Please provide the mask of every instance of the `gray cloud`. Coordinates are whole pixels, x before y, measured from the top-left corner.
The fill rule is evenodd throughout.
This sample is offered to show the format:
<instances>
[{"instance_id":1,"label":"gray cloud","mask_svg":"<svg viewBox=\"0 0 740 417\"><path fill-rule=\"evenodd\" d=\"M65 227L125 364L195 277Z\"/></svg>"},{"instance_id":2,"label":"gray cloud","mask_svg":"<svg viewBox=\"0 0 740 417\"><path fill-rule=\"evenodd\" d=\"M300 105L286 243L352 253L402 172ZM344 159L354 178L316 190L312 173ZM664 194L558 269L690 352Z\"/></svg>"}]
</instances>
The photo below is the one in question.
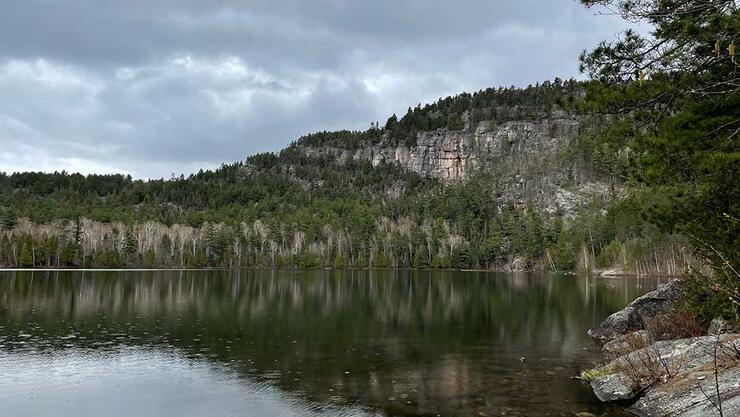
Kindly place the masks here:
<instances>
[{"instance_id":1,"label":"gray cloud","mask_svg":"<svg viewBox=\"0 0 740 417\"><path fill-rule=\"evenodd\" d=\"M499 85L525 85L547 79L577 76L577 53L622 30L617 18L597 17L574 0L460 0L453 2L422 0L281 0L277 1L197 0L6 0L0 3L0 136L0 171L26 170L100 172L126 172L138 177L155 177L213 167L222 162L235 161L255 152L278 150L302 134L321 129L359 129L394 112L447 95Z\"/></svg>"}]
</instances>

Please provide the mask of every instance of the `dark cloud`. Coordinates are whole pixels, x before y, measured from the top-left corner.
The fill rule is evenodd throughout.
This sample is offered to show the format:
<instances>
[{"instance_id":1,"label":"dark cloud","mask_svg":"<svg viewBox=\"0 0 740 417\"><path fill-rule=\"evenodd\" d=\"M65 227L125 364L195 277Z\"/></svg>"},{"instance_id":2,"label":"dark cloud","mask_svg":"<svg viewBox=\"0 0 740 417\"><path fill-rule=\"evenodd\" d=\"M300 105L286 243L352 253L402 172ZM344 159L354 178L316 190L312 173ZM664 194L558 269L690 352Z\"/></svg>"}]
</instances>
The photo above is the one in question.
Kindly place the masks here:
<instances>
[{"instance_id":1,"label":"dark cloud","mask_svg":"<svg viewBox=\"0 0 740 417\"><path fill-rule=\"evenodd\" d=\"M313 0L247 1L225 0L7 0L0 2L0 154L0 171L27 170L57 170L127 172L140 177L162 176L214 166L260 151L279 149L302 134L319 129L362 128L413 105L462 91L497 85L524 85L551 78L577 76L578 52L620 31L621 23L614 18L598 17L573 0L459 0L454 2L423 0Z\"/></svg>"}]
</instances>

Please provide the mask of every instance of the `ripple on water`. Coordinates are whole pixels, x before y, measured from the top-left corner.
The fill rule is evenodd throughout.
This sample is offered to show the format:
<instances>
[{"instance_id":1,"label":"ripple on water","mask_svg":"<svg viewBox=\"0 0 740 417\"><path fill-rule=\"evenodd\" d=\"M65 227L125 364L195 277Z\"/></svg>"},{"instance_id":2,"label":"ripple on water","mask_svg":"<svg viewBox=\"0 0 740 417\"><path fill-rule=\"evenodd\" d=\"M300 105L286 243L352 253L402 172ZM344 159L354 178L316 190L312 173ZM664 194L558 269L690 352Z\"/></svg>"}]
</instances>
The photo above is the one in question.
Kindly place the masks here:
<instances>
[{"instance_id":1,"label":"ripple on water","mask_svg":"<svg viewBox=\"0 0 740 417\"><path fill-rule=\"evenodd\" d=\"M598 355L588 347L584 330L651 286L638 289L629 280L605 281L586 278L466 273L313 272L245 271L239 274L220 272L160 272L63 274L33 279L20 273L0 284L0 382L0 412L0 416L79 416L114 417L125 415L301 416L306 415L357 416L382 413L396 416L441 415L566 415L587 410L599 414L615 411L596 403L588 389L569 379Z\"/></svg>"}]
</instances>

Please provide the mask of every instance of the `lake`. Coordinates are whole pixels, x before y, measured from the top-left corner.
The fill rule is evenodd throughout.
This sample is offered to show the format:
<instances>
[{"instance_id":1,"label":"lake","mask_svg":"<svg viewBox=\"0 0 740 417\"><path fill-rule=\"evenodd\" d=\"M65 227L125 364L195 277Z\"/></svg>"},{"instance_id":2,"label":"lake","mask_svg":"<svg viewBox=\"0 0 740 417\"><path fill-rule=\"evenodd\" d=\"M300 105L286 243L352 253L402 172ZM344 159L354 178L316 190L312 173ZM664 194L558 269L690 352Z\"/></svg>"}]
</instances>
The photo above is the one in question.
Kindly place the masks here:
<instances>
[{"instance_id":1,"label":"lake","mask_svg":"<svg viewBox=\"0 0 740 417\"><path fill-rule=\"evenodd\" d=\"M472 272L384 271L0 271L0 416L68 416L73 417L144 416L210 417L241 416L567 416L583 411L612 416L626 415L616 408L598 403L586 386L571 377L600 360L598 349L588 338L585 330L659 284L658 279L579 277L556 274L513 274Z\"/></svg>"}]
</instances>

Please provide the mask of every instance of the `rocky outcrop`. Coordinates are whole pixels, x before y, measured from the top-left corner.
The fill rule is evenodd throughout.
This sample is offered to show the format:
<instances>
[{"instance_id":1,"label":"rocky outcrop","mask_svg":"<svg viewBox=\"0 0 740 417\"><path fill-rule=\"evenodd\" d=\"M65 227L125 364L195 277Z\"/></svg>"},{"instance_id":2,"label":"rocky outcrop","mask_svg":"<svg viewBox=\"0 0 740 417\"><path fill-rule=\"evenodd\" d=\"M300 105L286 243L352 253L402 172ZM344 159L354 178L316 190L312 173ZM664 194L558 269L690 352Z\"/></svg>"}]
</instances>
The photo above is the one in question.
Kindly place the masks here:
<instances>
[{"instance_id":1,"label":"rocky outcrop","mask_svg":"<svg viewBox=\"0 0 740 417\"><path fill-rule=\"evenodd\" d=\"M734 326L724 320L720 318L716 318L711 321L708 331L710 335L715 335L719 334L732 333L735 331Z\"/></svg>"},{"instance_id":2,"label":"rocky outcrop","mask_svg":"<svg viewBox=\"0 0 740 417\"><path fill-rule=\"evenodd\" d=\"M713 407L705 395L716 396L717 389L714 378L715 348L717 353L717 381L725 410L735 410L724 415L740 415L740 334L727 334L720 337L710 336L676 340L659 341L614 359L602 368L599 376L590 382L596 396L603 401L628 401L639 397L628 411L643 416L700 416L711 415Z\"/></svg>"},{"instance_id":3,"label":"rocky outcrop","mask_svg":"<svg viewBox=\"0 0 740 417\"><path fill-rule=\"evenodd\" d=\"M442 129L418 132L415 146L390 146L384 141L355 150L338 148L300 147L303 154L331 156L342 162L350 159L369 161L374 165L395 162L408 169L424 176L442 179L448 181L465 179L472 168L480 164L494 161L500 163L512 158L523 160L530 156L553 156L558 147L577 136L582 122L577 116L561 111L556 111L549 115L542 114L540 120L518 120L499 123L488 121L481 122L474 128L457 131Z\"/></svg>"},{"instance_id":4,"label":"rocky outcrop","mask_svg":"<svg viewBox=\"0 0 740 417\"><path fill-rule=\"evenodd\" d=\"M685 287L684 282L678 279L674 279L667 284L659 287L659 288L644 295L634 300L629 306L635 309L644 321L666 311L671 305L680 299Z\"/></svg>"},{"instance_id":5,"label":"rocky outcrop","mask_svg":"<svg viewBox=\"0 0 740 417\"><path fill-rule=\"evenodd\" d=\"M422 176L452 182L467 178L479 167L484 167L494 180L490 185L498 190L500 203L518 205L534 204L547 213L562 215L568 219L575 218L579 210L597 197L609 196L618 191L593 178L593 174L570 158L563 158L566 148L583 131L590 128L592 122L578 115L559 110L549 113L541 113L536 118L503 122L485 121L461 130L442 129L418 132L415 146L393 145L387 136L383 136L380 141L346 148L333 146L319 146L298 143L295 149L306 156L329 158L341 164L351 161L365 161L377 166L383 163L395 163Z\"/></svg>"},{"instance_id":6,"label":"rocky outcrop","mask_svg":"<svg viewBox=\"0 0 740 417\"><path fill-rule=\"evenodd\" d=\"M605 344L627 334L644 328L642 319L635 308L628 306L621 310L614 313L608 317L596 328L588 330L588 334L591 338L600 343Z\"/></svg>"},{"instance_id":7,"label":"rocky outcrop","mask_svg":"<svg viewBox=\"0 0 740 417\"><path fill-rule=\"evenodd\" d=\"M723 416L740 416L740 366L721 369L715 382L713 373L711 369L706 369L694 372L660 385L650 390L632 406L628 410L633 414L644 417L661 416L692 417L719 416L719 412L710 401L717 402L716 393L718 387L722 400Z\"/></svg>"},{"instance_id":8,"label":"rocky outcrop","mask_svg":"<svg viewBox=\"0 0 740 417\"><path fill-rule=\"evenodd\" d=\"M596 328L589 330L589 335L596 341L602 344L602 349L610 360L607 364L587 373L594 376L589 382L595 394L600 400L609 402L632 403L627 410L636 415L646 417L693 417L719 415L717 396L721 399L723 416L740 416L740 334L728 334L725 329L731 329L728 323L714 319L708 336L685 339L655 341L644 324L659 316L681 297L684 287L682 281L674 280L668 284L635 300L627 307L611 315Z\"/></svg>"},{"instance_id":9,"label":"rocky outcrop","mask_svg":"<svg viewBox=\"0 0 740 417\"><path fill-rule=\"evenodd\" d=\"M611 315L598 326L588 331L589 336L602 345L634 331L645 329L648 321L667 310L671 304L677 301L681 296L684 286L681 280L674 280L669 283L636 299L625 308Z\"/></svg>"}]
</instances>

